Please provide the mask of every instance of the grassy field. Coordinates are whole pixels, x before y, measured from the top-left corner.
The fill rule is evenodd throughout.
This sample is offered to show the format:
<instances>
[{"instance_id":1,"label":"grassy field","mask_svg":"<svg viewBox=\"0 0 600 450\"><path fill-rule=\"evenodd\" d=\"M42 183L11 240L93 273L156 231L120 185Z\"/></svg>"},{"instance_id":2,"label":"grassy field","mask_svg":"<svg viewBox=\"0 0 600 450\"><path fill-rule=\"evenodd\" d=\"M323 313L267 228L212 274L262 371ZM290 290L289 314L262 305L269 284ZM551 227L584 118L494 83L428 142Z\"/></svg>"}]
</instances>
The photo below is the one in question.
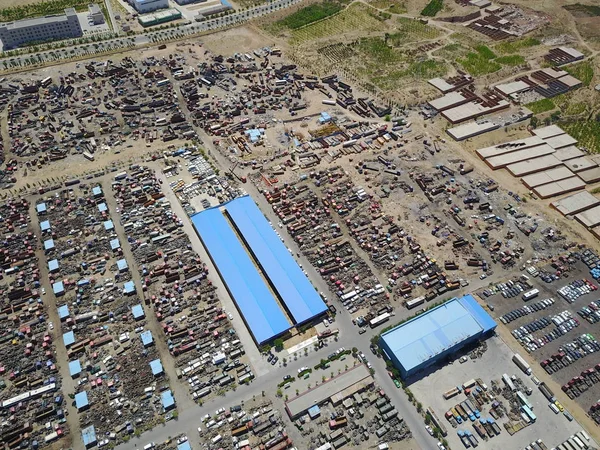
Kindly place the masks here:
<instances>
[{"instance_id":1,"label":"grassy field","mask_svg":"<svg viewBox=\"0 0 600 450\"><path fill-rule=\"evenodd\" d=\"M595 120L588 120L584 121L562 122L558 124L568 133L579 141L578 146L581 147L585 147L592 153L600 153L600 122Z\"/></svg>"},{"instance_id":2,"label":"grassy field","mask_svg":"<svg viewBox=\"0 0 600 450\"><path fill-rule=\"evenodd\" d=\"M329 2L318 3L307 6L277 22L277 26L283 27L295 30L312 23L326 18L335 14L342 10L343 6L337 2Z\"/></svg>"},{"instance_id":3,"label":"grassy field","mask_svg":"<svg viewBox=\"0 0 600 450\"><path fill-rule=\"evenodd\" d=\"M580 15L584 16L593 17L600 16L600 6L594 5L586 5L578 3L562 7L575 15Z\"/></svg>"},{"instance_id":4,"label":"grassy field","mask_svg":"<svg viewBox=\"0 0 600 450\"><path fill-rule=\"evenodd\" d=\"M545 99L539 100L535 102L530 103L525 106L531 110L534 114L538 114L552 110L556 108L556 106L552 100L547 98Z\"/></svg>"},{"instance_id":5,"label":"grassy field","mask_svg":"<svg viewBox=\"0 0 600 450\"><path fill-rule=\"evenodd\" d=\"M463 58L457 61L463 66L465 70L473 76L480 76L486 74L495 72L501 69L501 64L495 61L496 55L486 46L480 45L475 48L476 52L470 52Z\"/></svg>"},{"instance_id":6,"label":"grassy field","mask_svg":"<svg viewBox=\"0 0 600 450\"><path fill-rule=\"evenodd\" d=\"M512 54L529 47L540 45L541 43L538 39L530 37L526 38L515 41L509 42L503 42L498 44L494 47L499 53L504 54Z\"/></svg>"},{"instance_id":7,"label":"grassy field","mask_svg":"<svg viewBox=\"0 0 600 450\"><path fill-rule=\"evenodd\" d=\"M331 17L291 31L290 44L300 44L327 37L334 36L349 32L368 32L381 31L382 27L381 21L374 17L376 10L362 3L355 3L346 9Z\"/></svg>"},{"instance_id":8,"label":"grassy field","mask_svg":"<svg viewBox=\"0 0 600 450\"><path fill-rule=\"evenodd\" d=\"M578 64L565 67L565 70L575 77L582 81L583 86L589 86L593 78L594 74L594 69L591 60L587 60Z\"/></svg>"},{"instance_id":9,"label":"grassy field","mask_svg":"<svg viewBox=\"0 0 600 450\"><path fill-rule=\"evenodd\" d=\"M406 13L407 9L404 1L398 0L369 0L368 3L375 8L391 12L397 14Z\"/></svg>"},{"instance_id":10,"label":"grassy field","mask_svg":"<svg viewBox=\"0 0 600 450\"><path fill-rule=\"evenodd\" d=\"M441 11L443 7L443 0L430 0L430 1L421 12L421 15L430 17L434 17L437 13Z\"/></svg>"},{"instance_id":11,"label":"grassy field","mask_svg":"<svg viewBox=\"0 0 600 450\"><path fill-rule=\"evenodd\" d=\"M495 62L499 63L503 65L512 66L517 66L521 65L525 63L525 59L523 56L519 55L509 55L505 56L499 57L495 59Z\"/></svg>"},{"instance_id":12,"label":"grassy field","mask_svg":"<svg viewBox=\"0 0 600 450\"><path fill-rule=\"evenodd\" d=\"M400 47L408 42L414 41L429 40L435 39L441 34L437 29L413 19L406 18L402 18L398 18L396 32L389 34L388 41L390 44L396 47Z\"/></svg>"},{"instance_id":13,"label":"grassy field","mask_svg":"<svg viewBox=\"0 0 600 450\"><path fill-rule=\"evenodd\" d=\"M63 13L65 8L73 7L79 12L87 10L90 0L49 0L47 1L34 3L20 2L14 2L16 6L0 9L0 22L8 22L26 18L36 17L54 14L59 14Z\"/></svg>"}]
</instances>

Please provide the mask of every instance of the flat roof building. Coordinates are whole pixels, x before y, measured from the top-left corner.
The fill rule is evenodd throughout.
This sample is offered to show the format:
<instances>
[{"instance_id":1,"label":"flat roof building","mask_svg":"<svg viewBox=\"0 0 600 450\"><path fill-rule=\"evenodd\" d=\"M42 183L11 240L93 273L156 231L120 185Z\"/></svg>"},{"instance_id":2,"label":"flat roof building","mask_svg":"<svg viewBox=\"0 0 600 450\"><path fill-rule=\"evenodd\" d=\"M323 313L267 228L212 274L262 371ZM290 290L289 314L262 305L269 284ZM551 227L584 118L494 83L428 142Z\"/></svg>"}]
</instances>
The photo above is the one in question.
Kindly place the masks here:
<instances>
[{"instance_id":1,"label":"flat roof building","mask_svg":"<svg viewBox=\"0 0 600 450\"><path fill-rule=\"evenodd\" d=\"M475 122L471 122L460 125L446 130L449 135L457 141L459 141L473 137L496 129L500 127L500 124L489 121L479 123Z\"/></svg>"},{"instance_id":2,"label":"flat roof building","mask_svg":"<svg viewBox=\"0 0 600 450\"><path fill-rule=\"evenodd\" d=\"M574 216L577 221L587 228L591 228L600 225L600 206L596 206L579 213Z\"/></svg>"},{"instance_id":3,"label":"flat roof building","mask_svg":"<svg viewBox=\"0 0 600 450\"><path fill-rule=\"evenodd\" d=\"M89 407L89 403L87 393L88 392L85 391L75 394L75 402L78 412L82 411L88 408Z\"/></svg>"},{"instance_id":4,"label":"flat roof building","mask_svg":"<svg viewBox=\"0 0 600 450\"><path fill-rule=\"evenodd\" d=\"M153 376L157 377L158 376L162 375L164 372L164 370L161 362L160 359L155 359L149 363Z\"/></svg>"},{"instance_id":5,"label":"flat roof building","mask_svg":"<svg viewBox=\"0 0 600 450\"><path fill-rule=\"evenodd\" d=\"M145 316L142 305L141 304L137 304L132 307L132 311L133 317L135 320L140 320L144 318L145 318Z\"/></svg>"},{"instance_id":6,"label":"flat roof building","mask_svg":"<svg viewBox=\"0 0 600 450\"><path fill-rule=\"evenodd\" d=\"M294 420L305 413L311 408L322 404L328 401L332 397L342 392L355 385L359 385L359 390L362 390L371 385L374 381L365 365L360 364L332 378L286 402L285 407L286 411L291 419Z\"/></svg>"},{"instance_id":7,"label":"flat roof building","mask_svg":"<svg viewBox=\"0 0 600 450\"><path fill-rule=\"evenodd\" d=\"M81 430L82 438L85 447L88 448L92 447L92 446L96 445L97 441L96 435L95 428L92 424L91 426L85 428Z\"/></svg>"},{"instance_id":8,"label":"flat roof building","mask_svg":"<svg viewBox=\"0 0 600 450\"><path fill-rule=\"evenodd\" d=\"M167 411L175 407L175 400L170 389L161 393L161 401L164 411Z\"/></svg>"},{"instance_id":9,"label":"flat roof building","mask_svg":"<svg viewBox=\"0 0 600 450\"><path fill-rule=\"evenodd\" d=\"M150 330L145 330L147 331L142 332L140 336L140 338L144 347L148 347L152 345L153 345L154 341L153 340L153 336Z\"/></svg>"},{"instance_id":10,"label":"flat roof building","mask_svg":"<svg viewBox=\"0 0 600 450\"><path fill-rule=\"evenodd\" d=\"M79 360L79 359L72 361L70 361L69 364L68 363L70 375L73 379L74 378L78 377L81 373L82 369L81 368L81 364Z\"/></svg>"},{"instance_id":11,"label":"flat roof building","mask_svg":"<svg viewBox=\"0 0 600 450\"><path fill-rule=\"evenodd\" d=\"M386 356L400 372L403 379L410 377L461 349L466 345L482 339L491 334L496 327L496 323L483 309L471 295L467 295L461 298L454 298L382 334L380 338L380 345Z\"/></svg>"},{"instance_id":12,"label":"flat roof building","mask_svg":"<svg viewBox=\"0 0 600 450\"><path fill-rule=\"evenodd\" d=\"M573 176L562 180L547 184L534 188L534 193L543 199L561 195L585 188L585 182L577 176Z\"/></svg>"},{"instance_id":13,"label":"flat roof building","mask_svg":"<svg viewBox=\"0 0 600 450\"><path fill-rule=\"evenodd\" d=\"M67 331L69 332L63 334L63 342L66 348L68 348L75 343L75 336L73 331Z\"/></svg>"},{"instance_id":14,"label":"flat roof building","mask_svg":"<svg viewBox=\"0 0 600 450\"><path fill-rule=\"evenodd\" d=\"M589 192L587 190L579 193L573 194L551 203L551 206L565 216L577 214L593 207L600 205L600 200Z\"/></svg>"},{"instance_id":15,"label":"flat roof building","mask_svg":"<svg viewBox=\"0 0 600 450\"><path fill-rule=\"evenodd\" d=\"M0 23L0 40L2 42L4 50L15 48L28 43L50 41L63 39L81 37L83 33L77 14L74 8L67 8L62 15L51 15L43 17L24 19L12 22Z\"/></svg>"}]
</instances>

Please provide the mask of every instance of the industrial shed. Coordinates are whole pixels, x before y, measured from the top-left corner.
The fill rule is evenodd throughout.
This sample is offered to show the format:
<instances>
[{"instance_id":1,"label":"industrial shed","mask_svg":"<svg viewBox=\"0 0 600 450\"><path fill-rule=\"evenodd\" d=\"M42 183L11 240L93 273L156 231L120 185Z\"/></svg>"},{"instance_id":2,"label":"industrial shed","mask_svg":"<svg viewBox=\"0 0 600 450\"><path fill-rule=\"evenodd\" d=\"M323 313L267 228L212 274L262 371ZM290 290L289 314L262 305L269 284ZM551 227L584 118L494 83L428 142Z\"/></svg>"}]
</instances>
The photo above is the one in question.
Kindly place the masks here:
<instances>
[{"instance_id":1,"label":"industrial shed","mask_svg":"<svg viewBox=\"0 0 600 450\"><path fill-rule=\"evenodd\" d=\"M508 171L515 177L520 177L534 173L550 169L562 165L562 162L552 154L551 154L515 163L507 166Z\"/></svg>"},{"instance_id":2,"label":"industrial shed","mask_svg":"<svg viewBox=\"0 0 600 450\"><path fill-rule=\"evenodd\" d=\"M587 228L591 228L600 225L600 206L596 206L586 210L582 212L575 215L575 219Z\"/></svg>"},{"instance_id":3,"label":"industrial shed","mask_svg":"<svg viewBox=\"0 0 600 450\"><path fill-rule=\"evenodd\" d=\"M564 162L565 166L569 168L572 172L579 172L591 169L597 167L597 164L589 158L583 155L582 157L569 160Z\"/></svg>"},{"instance_id":4,"label":"industrial shed","mask_svg":"<svg viewBox=\"0 0 600 450\"><path fill-rule=\"evenodd\" d=\"M591 169L583 171L578 173L578 176L588 184L596 183L596 182L600 181L600 167L596 167Z\"/></svg>"},{"instance_id":5,"label":"industrial shed","mask_svg":"<svg viewBox=\"0 0 600 450\"><path fill-rule=\"evenodd\" d=\"M461 298L455 298L408 321L382 334L380 338L380 345L386 356L400 372L403 379L411 377L426 368L440 361L469 344L485 338L491 334L496 327L496 323L483 309L471 295L467 295Z\"/></svg>"},{"instance_id":6,"label":"industrial shed","mask_svg":"<svg viewBox=\"0 0 600 450\"><path fill-rule=\"evenodd\" d=\"M561 195L585 188L585 182L576 176L574 176L569 178L547 184L534 188L534 193L543 199Z\"/></svg>"},{"instance_id":7,"label":"industrial shed","mask_svg":"<svg viewBox=\"0 0 600 450\"><path fill-rule=\"evenodd\" d=\"M551 203L551 206L565 216L577 214L600 204L600 199L597 198L588 191L577 193Z\"/></svg>"},{"instance_id":8,"label":"industrial shed","mask_svg":"<svg viewBox=\"0 0 600 450\"><path fill-rule=\"evenodd\" d=\"M223 214L218 208L212 208L196 214L190 217L194 226L226 286L256 342L260 345L288 331L291 326L265 282L261 277L252 261Z\"/></svg>"},{"instance_id":9,"label":"industrial shed","mask_svg":"<svg viewBox=\"0 0 600 450\"><path fill-rule=\"evenodd\" d=\"M267 220L251 197L245 196L228 202L225 210L247 247L265 275L270 284L278 294L288 314L292 317L295 324L302 324L326 312L327 307L308 279L304 274L290 253L269 224Z\"/></svg>"},{"instance_id":10,"label":"industrial shed","mask_svg":"<svg viewBox=\"0 0 600 450\"><path fill-rule=\"evenodd\" d=\"M446 131L451 137L457 141L459 141L485 133L496 129L500 127L500 125L492 122L487 121L481 123L471 122L447 129Z\"/></svg>"},{"instance_id":11,"label":"industrial shed","mask_svg":"<svg viewBox=\"0 0 600 450\"><path fill-rule=\"evenodd\" d=\"M557 125L550 125L545 127L539 128L532 130L532 134L541 138L545 139L563 134L565 134L564 130Z\"/></svg>"},{"instance_id":12,"label":"industrial shed","mask_svg":"<svg viewBox=\"0 0 600 450\"><path fill-rule=\"evenodd\" d=\"M561 166L554 169L551 169L547 171L537 173L523 177L521 180L528 189L532 189L536 187L551 183L572 177L574 176L573 172L564 166Z\"/></svg>"}]
</instances>

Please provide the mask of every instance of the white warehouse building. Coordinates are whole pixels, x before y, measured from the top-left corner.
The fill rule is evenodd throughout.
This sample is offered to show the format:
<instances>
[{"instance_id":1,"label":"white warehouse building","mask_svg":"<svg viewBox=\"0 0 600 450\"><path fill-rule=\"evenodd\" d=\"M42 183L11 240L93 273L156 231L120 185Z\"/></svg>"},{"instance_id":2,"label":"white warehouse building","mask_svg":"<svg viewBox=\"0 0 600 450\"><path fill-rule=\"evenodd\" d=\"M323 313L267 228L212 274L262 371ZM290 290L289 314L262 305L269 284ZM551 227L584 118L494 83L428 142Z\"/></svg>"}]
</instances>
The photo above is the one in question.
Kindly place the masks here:
<instances>
[{"instance_id":1,"label":"white warehouse building","mask_svg":"<svg viewBox=\"0 0 600 450\"><path fill-rule=\"evenodd\" d=\"M152 12L160 9L169 8L169 4L168 0L128 0L129 2L134 8L138 13L142 14Z\"/></svg>"},{"instance_id":2,"label":"white warehouse building","mask_svg":"<svg viewBox=\"0 0 600 450\"><path fill-rule=\"evenodd\" d=\"M79 37L84 35L75 9L68 7L63 15L51 15L37 18L25 19L12 22L0 23L0 39L5 50L21 46L28 43Z\"/></svg>"}]
</instances>

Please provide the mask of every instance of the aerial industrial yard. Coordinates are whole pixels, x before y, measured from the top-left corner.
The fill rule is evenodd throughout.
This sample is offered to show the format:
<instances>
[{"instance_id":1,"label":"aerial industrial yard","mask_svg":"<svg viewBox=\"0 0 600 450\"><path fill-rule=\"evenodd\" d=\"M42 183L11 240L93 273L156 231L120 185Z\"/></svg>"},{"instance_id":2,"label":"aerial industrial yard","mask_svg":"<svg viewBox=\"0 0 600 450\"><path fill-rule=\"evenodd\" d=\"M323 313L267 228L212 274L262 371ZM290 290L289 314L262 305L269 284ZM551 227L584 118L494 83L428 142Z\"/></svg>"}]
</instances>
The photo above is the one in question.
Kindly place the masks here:
<instances>
[{"instance_id":1,"label":"aerial industrial yard","mask_svg":"<svg viewBox=\"0 0 600 450\"><path fill-rule=\"evenodd\" d=\"M0 439L5 449L47 448L328 450L342 448L412 450L476 448L577 450L600 448L600 340L600 100L600 10L592 3L466 0L272 1L106 0L93 5L77 0L17 4L0 9L0 211L3 245L1 254Z\"/></svg>"}]
</instances>

